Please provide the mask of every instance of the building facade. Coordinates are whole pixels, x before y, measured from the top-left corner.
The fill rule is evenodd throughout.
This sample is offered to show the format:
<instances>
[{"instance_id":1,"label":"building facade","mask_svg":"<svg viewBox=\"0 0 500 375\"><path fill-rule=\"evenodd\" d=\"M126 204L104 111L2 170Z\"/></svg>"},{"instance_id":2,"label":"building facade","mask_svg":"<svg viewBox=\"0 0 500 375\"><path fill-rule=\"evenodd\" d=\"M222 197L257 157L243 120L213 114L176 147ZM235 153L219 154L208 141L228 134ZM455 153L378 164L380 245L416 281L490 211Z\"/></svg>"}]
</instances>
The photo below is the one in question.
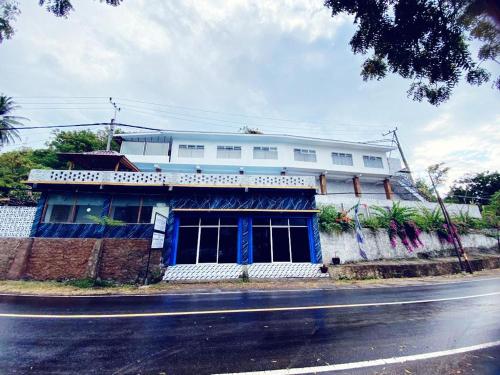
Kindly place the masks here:
<instances>
[{"instance_id":1,"label":"building facade","mask_svg":"<svg viewBox=\"0 0 500 375\"><path fill-rule=\"evenodd\" d=\"M32 237L90 238L152 238L156 213L168 218L163 245L162 263L172 269L177 266L218 265L231 268L236 265L312 265L323 264L319 232L316 201L320 196L327 200L332 196L338 201L360 198L389 202L394 199L418 200L419 196L404 186L397 175L401 168L398 160L387 158L392 148L383 145L280 135L214 133L170 132L122 134L117 138L121 144L121 154L88 155L83 157L85 169L59 170L32 170L28 183L42 193L31 233ZM72 168L83 156L65 156Z\"/></svg>"}]
</instances>

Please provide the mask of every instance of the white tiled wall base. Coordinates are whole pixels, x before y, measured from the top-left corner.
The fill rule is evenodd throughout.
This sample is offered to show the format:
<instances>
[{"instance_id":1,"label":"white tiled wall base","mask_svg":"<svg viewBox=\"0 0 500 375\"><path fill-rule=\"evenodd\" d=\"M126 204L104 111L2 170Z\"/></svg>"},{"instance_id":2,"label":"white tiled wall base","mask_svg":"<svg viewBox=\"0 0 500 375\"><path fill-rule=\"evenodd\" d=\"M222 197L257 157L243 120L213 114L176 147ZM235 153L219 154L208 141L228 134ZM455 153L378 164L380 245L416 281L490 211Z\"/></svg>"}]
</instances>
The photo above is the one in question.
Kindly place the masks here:
<instances>
[{"instance_id":1,"label":"white tiled wall base","mask_svg":"<svg viewBox=\"0 0 500 375\"><path fill-rule=\"evenodd\" d=\"M248 270L249 278L310 278L329 277L328 273L324 274L320 272L320 264L302 263L275 263L271 264L263 263L258 264L252 264L248 266Z\"/></svg>"},{"instance_id":2,"label":"white tiled wall base","mask_svg":"<svg viewBox=\"0 0 500 375\"><path fill-rule=\"evenodd\" d=\"M241 274L241 270L242 266L238 264L183 264L181 265L169 266L166 271L164 277L164 281L185 280L217 280L238 279Z\"/></svg>"},{"instance_id":3,"label":"white tiled wall base","mask_svg":"<svg viewBox=\"0 0 500 375\"><path fill-rule=\"evenodd\" d=\"M219 280L238 279L243 271L243 266L238 264L197 264L187 265L181 265L169 266L166 271L164 277L164 281L189 280L195 280L199 281L206 280ZM328 274L322 274L319 269L320 264L300 263L276 263L272 264L253 264L248 266L248 270L249 278L311 278L328 277Z\"/></svg>"},{"instance_id":4,"label":"white tiled wall base","mask_svg":"<svg viewBox=\"0 0 500 375\"><path fill-rule=\"evenodd\" d=\"M35 207L11 206L0 206L0 237L29 237L34 218L37 208Z\"/></svg>"}]
</instances>

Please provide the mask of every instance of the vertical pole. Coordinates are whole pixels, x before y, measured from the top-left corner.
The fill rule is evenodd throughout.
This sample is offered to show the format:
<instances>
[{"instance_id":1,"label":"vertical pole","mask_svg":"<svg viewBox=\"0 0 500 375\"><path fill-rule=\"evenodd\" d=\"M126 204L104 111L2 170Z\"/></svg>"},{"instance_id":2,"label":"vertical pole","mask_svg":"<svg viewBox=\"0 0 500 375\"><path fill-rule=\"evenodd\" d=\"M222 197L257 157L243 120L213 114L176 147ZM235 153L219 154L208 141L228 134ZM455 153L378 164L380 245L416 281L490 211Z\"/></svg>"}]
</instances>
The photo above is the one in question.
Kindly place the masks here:
<instances>
[{"instance_id":1,"label":"vertical pole","mask_svg":"<svg viewBox=\"0 0 500 375\"><path fill-rule=\"evenodd\" d=\"M326 176L323 172L319 177L320 187L320 193L323 195L327 194L327 187Z\"/></svg>"},{"instance_id":2,"label":"vertical pole","mask_svg":"<svg viewBox=\"0 0 500 375\"><path fill-rule=\"evenodd\" d=\"M354 192L356 197L361 197L362 193L361 188L359 177L360 176L354 176L353 178L353 182Z\"/></svg>"},{"instance_id":3,"label":"vertical pole","mask_svg":"<svg viewBox=\"0 0 500 375\"><path fill-rule=\"evenodd\" d=\"M387 135L391 133L393 134L393 137L395 142L397 146L403 162L408 173L412 185L415 185L415 182L413 178L409 164L406 158L399 140L397 133L398 128L397 127L393 129L395 130L387 131L389 132L383 134L383 136Z\"/></svg>"},{"instance_id":4,"label":"vertical pole","mask_svg":"<svg viewBox=\"0 0 500 375\"><path fill-rule=\"evenodd\" d=\"M392 200L392 189L390 181L388 178L385 178L383 184L384 182L384 188L386 197L388 200Z\"/></svg>"}]
</instances>

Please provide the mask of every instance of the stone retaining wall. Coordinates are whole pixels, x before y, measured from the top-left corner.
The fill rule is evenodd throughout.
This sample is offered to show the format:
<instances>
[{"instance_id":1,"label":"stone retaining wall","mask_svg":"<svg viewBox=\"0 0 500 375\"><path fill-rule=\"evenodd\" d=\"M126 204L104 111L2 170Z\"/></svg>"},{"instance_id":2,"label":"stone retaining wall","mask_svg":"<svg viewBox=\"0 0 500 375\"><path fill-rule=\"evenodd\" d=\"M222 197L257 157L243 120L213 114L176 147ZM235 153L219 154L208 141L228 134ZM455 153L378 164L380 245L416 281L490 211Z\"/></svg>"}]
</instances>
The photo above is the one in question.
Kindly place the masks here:
<instances>
[{"instance_id":1,"label":"stone retaining wall","mask_svg":"<svg viewBox=\"0 0 500 375\"><path fill-rule=\"evenodd\" d=\"M454 248L451 244L446 243L442 244L436 234L422 233L420 236L423 246L416 249L410 253L401 243L399 239L395 249L391 246L389 237L386 230L381 229L376 231L366 229L362 229L365 241L363 248L369 260L412 258L417 258L420 253L438 254ZM322 254L324 263L330 263L333 257L339 257L341 263L362 261L363 259L360 254L354 231L330 234L320 233ZM461 238L464 248L483 249L487 249L498 248L497 239L478 233L464 234Z\"/></svg>"},{"instance_id":2,"label":"stone retaining wall","mask_svg":"<svg viewBox=\"0 0 500 375\"><path fill-rule=\"evenodd\" d=\"M34 238L0 238L0 279L18 279L51 280L93 278L107 279L122 282L134 282L144 276L149 248L149 240L143 239L124 239ZM160 264L161 250L153 250L151 254L150 269L158 268Z\"/></svg>"}]
</instances>

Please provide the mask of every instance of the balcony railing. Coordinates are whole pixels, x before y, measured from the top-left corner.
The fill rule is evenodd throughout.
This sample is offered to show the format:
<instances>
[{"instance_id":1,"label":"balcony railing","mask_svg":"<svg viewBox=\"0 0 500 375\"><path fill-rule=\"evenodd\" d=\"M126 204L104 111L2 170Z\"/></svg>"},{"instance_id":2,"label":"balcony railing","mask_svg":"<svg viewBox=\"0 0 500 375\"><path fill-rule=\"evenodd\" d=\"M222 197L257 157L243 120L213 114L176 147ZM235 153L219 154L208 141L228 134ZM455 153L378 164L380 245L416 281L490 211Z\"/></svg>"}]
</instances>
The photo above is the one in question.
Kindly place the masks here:
<instances>
[{"instance_id":1,"label":"balcony railing","mask_svg":"<svg viewBox=\"0 0 500 375\"><path fill-rule=\"evenodd\" d=\"M210 187L245 188L283 188L316 189L315 176L248 175L228 174L178 173L158 172L125 172L78 170L43 170L35 169L30 172L27 183L32 184L74 184L97 185L154 186Z\"/></svg>"}]
</instances>

